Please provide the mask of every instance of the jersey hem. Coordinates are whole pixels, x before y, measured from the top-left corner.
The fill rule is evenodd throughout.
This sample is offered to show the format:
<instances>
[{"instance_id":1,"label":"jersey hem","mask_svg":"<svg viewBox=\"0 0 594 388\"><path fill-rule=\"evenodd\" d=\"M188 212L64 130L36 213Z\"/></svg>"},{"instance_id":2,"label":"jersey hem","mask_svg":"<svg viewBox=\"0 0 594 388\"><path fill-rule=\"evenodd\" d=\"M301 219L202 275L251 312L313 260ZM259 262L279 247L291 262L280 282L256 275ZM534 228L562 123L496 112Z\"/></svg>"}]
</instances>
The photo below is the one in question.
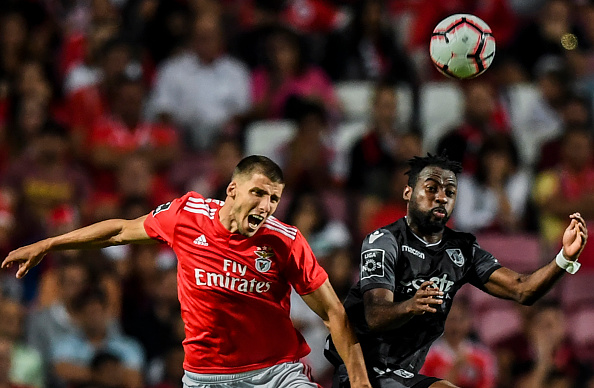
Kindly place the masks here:
<instances>
[{"instance_id":1,"label":"jersey hem","mask_svg":"<svg viewBox=\"0 0 594 388\"><path fill-rule=\"evenodd\" d=\"M367 291L372 289L379 288L390 290L390 291L394 292L395 289L393 285L384 283L369 283L364 286L360 286L361 293L363 293Z\"/></svg>"},{"instance_id":2,"label":"jersey hem","mask_svg":"<svg viewBox=\"0 0 594 388\"><path fill-rule=\"evenodd\" d=\"M253 364L245 366L235 367L193 367L185 362L184 362L183 366L184 370L194 373L205 374L231 374L247 372L263 369L280 364L290 362L296 362L307 355L307 353L300 356L290 357L286 357L274 362L268 362Z\"/></svg>"},{"instance_id":3,"label":"jersey hem","mask_svg":"<svg viewBox=\"0 0 594 388\"><path fill-rule=\"evenodd\" d=\"M312 287L310 287L305 290L296 291L300 296L305 295L311 293L315 291L323 285L328 278L328 274L324 271L324 273L319 275L316 279L310 283Z\"/></svg>"}]
</instances>

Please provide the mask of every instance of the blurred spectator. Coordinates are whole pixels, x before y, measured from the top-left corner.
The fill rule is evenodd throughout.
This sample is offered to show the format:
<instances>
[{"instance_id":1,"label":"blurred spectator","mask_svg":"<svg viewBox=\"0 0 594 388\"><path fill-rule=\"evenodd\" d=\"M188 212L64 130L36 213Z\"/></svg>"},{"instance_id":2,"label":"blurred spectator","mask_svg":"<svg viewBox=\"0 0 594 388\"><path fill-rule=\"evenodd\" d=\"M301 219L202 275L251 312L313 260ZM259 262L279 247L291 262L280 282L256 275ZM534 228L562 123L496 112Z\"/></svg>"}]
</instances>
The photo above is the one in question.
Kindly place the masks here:
<instances>
[{"instance_id":1,"label":"blurred spectator","mask_svg":"<svg viewBox=\"0 0 594 388\"><path fill-rule=\"evenodd\" d=\"M287 6L287 1L283 0L254 0L252 1L242 1L238 12L238 16L240 25L240 30L231 42L232 46L232 52L248 66L252 70L265 64L266 60L266 43L270 35L278 29L280 25L281 12Z\"/></svg>"},{"instance_id":2,"label":"blurred spectator","mask_svg":"<svg viewBox=\"0 0 594 388\"><path fill-rule=\"evenodd\" d=\"M16 199L16 214L21 221L19 229L15 231L18 238L26 238L23 234L30 236L36 233L41 236L49 234L50 214L54 208L64 205L69 205L78 210L86 198L89 188L87 179L79 168L71 162L69 150L69 140L66 132L62 127L55 125L46 125L40 132L35 134L33 138L24 151L22 156L12 164L4 179L4 186L11 191Z\"/></svg>"},{"instance_id":3,"label":"blurred spectator","mask_svg":"<svg viewBox=\"0 0 594 388\"><path fill-rule=\"evenodd\" d=\"M226 196L226 189L230 178L238 162L242 159L243 155L242 149L239 140L233 137L226 136L222 136L217 139L213 148L212 155L203 155L197 159L188 160L178 159L171 170L171 180L174 187L178 188L180 192L195 191L201 193L204 197L224 200Z\"/></svg>"},{"instance_id":4,"label":"blurred spectator","mask_svg":"<svg viewBox=\"0 0 594 388\"><path fill-rule=\"evenodd\" d=\"M123 160L133 154L141 154L151 165L156 171L163 171L170 167L179 152L179 146L178 135L174 128L165 124L156 124L146 121L142 116L145 94L145 88L142 81L142 74L139 67L129 66L119 77L110 106L110 110L96 121L90 133L88 146L91 164L96 172L96 179L95 186L100 187L107 191L110 187L115 189L115 172Z\"/></svg>"},{"instance_id":5,"label":"blurred spectator","mask_svg":"<svg viewBox=\"0 0 594 388\"><path fill-rule=\"evenodd\" d=\"M578 360L572 345L568 341L566 334L567 327L566 316L557 302L550 301L543 301L526 311L526 322L524 331L502 341L496 346L498 358L511 374L508 379L501 382L502 387L542 388L551 387L571 387L579 381L585 381L584 374L588 371Z\"/></svg>"},{"instance_id":6,"label":"blurred spectator","mask_svg":"<svg viewBox=\"0 0 594 388\"><path fill-rule=\"evenodd\" d=\"M562 0L548 0L539 11L536 20L523 28L514 36L509 49L509 55L519 61L525 72L535 79L538 75L538 67L545 61L555 58L560 59L564 58L568 49L572 49L570 41L575 38L575 43L586 47L587 42L579 28L572 20L573 2Z\"/></svg>"},{"instance_id":7,"label":"blurred spectator","mask_svg":"<svg viewBox=\"0 0 594 388\"><path fill-rule=\"evenodd\" d=\"M269 36L266 46L266 61L264 66L259 67L252 72L251 81L251 92L254 106L250 116L254 119L278 119L286 116L286 104L291 96L312 99L323 105L333 119L338 117L340 108L338 99L334 91L332 83L326 73L320 68L310 64L307 57L302 36L286 28L279 28Z\"/></svg>"},{"instance_id":8,"label":"blurred spectator","mask_svg":"<svg viewBox=\"0 0 594 388\"><path fill-rule=\"evenodd\" d=\"M111 353L121 360L125 368L125 387L132 388L142 387L143 382L141 373L144 365L144 356L141 346L134 340L119 333L116 326L110 324L107 307L107 300L105 294L97 289L92 289L80 295L77 301L77 307L80 327L80 331L62 336L52 345L51 360L57 376L70 384L78 384L90 382L92 377L91 370L91 362L96 354L103 351Z\"/></svg>"},{"instance_id":9,"label":"blurred spectator","mask_svg":"<svg viewBox=\"0 0 594 388\"><path fill-rule=\"evenodd\" d=\"M27 331L27 343L39 351L44 362L44 369L49 376L50 370L51 351L59 339L66 336L74 335L77 331L77 314L75 302L86 289L90 281L89 269L81 262L75 259L73 260L65 260L59 267L57 271L58 292L57 297L50 305L33 310L29 316Z\"/></svg>"},{"instance_id":10,"label":"blurred spectator","mask_svg":"<svg viewBox=\"0 0 594 388\"><path fill-rule=\"evenodd\" d=\"M334 156L329 145L328 132L328 118L327 113L323 106L317 102L292 98L290 102L291 117L294 117L297 125L297 130L292 138L285 144L281 146L279 158L287 187L294 190L319 190L331 188L332 183L330 166Z\"/></svg>"},{"instance_id":11,"label":"blurred spectator","mask_svg":"<svg viewBox=\"0 0 594 388\"><path fill-rule=\"evenodd\" d=\"M353 19L347 27L329 36L327 45L324 66L328 73L334 81L355 80L378 80L388 79L393 82L405 83L411 88L413 96L413 122L416 122L417 114L419 80L412 62L408 54L400 47L396 41L394 32L387 18L387 13L382 0L365 0L356 4L353 11Z\"/></svg>"},{"instance_id":12,"label":"blurred spectator","mask_svg":"<svg viewBox=\"0 0 594 388\"><path fill-rule=\"evenodd\" d=\"M125 368L118 357L108 352L99 352L92 358L90 369L91 373L90 386L97 388L123 388L126 384L125 374L126 374Z\"/></svg>"},{"instance_id":13,"label":"blurred spectator","mask_svg":"<svg viewBox=\"0 0 594 388\"><path fill-rule=\"evenodd\" d=\"M44 372L42 359L40 353L23 342L23 332L25 313L25 309L19 302L8 299L2 299L0 302L0 338L7 340L12 344L11 359L11 366L9 376L11 382L38 388L44 387Z\"/></svg>"},{"instance_id":14,"label":"blurred spectator","mask_svg":"<svg viewBox=\"0 0 594 388\"><path fill-rule=\"evenodd\" d=\"M66 103L69 116L68 121L70 126L74 149L77 156L85 160L88 155L86 145L92 127L98 119L109 111L109 102L112 98L120 80L121 75L132 60L132 48L129 43L119 38L113 38L103 45L100 52L100 72L101 76L99 82L80 88L66 96Z\"/></svg>"},{"instance_id":15,"label":"blurred spectator","mask_svg":"<svg viewBox=\"0 0 594 388\"><path fill-rule=\"evenodd\" d=\"M565 220L569 211L574 212L578 210L589 224L594 218L594 169L592 161L592 148L594 144L591 135L587 130L580 128L566 129L562 140L561 151L561 158L558 164L554 167L537 175L533 189L534 201L540 212L539 220L541 237L549 250L556 249L559 236L563 233ZM585 250L580 257L580 261L587 267L594 268L594 252L586 246Z\"/></svg>"},{"instance_id":16,"label":"blurred spectator","mask_svg":"<svg viewBox=\"0 0 594 388\"><path fill-rule=\"evenodd\" d=\"M317 192L297 192L293 197L288 209L285 219L287 223L295 226L299 229L310 245L316 257L322 261L327 256L336 249L348 247L350 240L350 236L347 227L341 221L331 219L323 199L324 193L319 191Z\"/></svg>"},{"instance_id":17,"label":"blurred spectator","mask_svg":"<svg viewBox=\"0 0 594 388\"><path fill-rule=\"evenodd\" d=\"M225 54L221 23L217 16L212 14L198 15L194 25L193 49L180 53L162 64L158 71L151 108L154 115L164 122L173 122L184 129L188 147L194 150L207 149L222 132L235 130L236 121L240 115L246 112L250 105L249 92L249 75L246 68L239 62Z\"/></svg>"},{"instance_id":18,"label":"blurred spectator","mask_svg":"<svg viewBox=\"0 0 594 388\"><path fill-rule=\"evenodd\" d=\"M507 133L510 129L506 113L498 102L495 92L491 85L484 81L473 81L464 89L464 122L458 127L445 134L439 141L437 148L438 153L446 152L449 158L462 163L464 171L471 174L475 172L477 167L478 152L486 137L495 133Z\"/></svg>"},{"instance_id":19,"label":"blurred spectator","mask_svg":"<svg viewBox=\"0 0 594 388\"><path fill-rule=\"evenodd\" d=\"M10 341L4 338L0 337L0 388L29 388L24 385L17 384L11 381L10 374L12 367L12 356L11 358L12 350L12 345Z\"/></svg>"},{"instance_id":20,"label":"blurred spectator","mask_svg":"<svg viewBox=\"0 0 594 388\"><path fill-rule=\"evenodd\" d=\"M388 179L395 163L413 155L399 155L399 137L404 131L398 127L397 108L398 103L394 86L390 83L378 83L375 87L370 103L371 121L367 131L353 146L350 152L350 165L347 186L351 191L363 193L377 193Z\"/></svg>"},{"instance_id":21,"label":"blurred spectator","mask_svg":"<svg viewBox=\"0 0 594 388\"><path fill-rule=\"evenodd\" d=\"M72 63L66 71L63 87L65 94L70 94L75 92L81 88L90 86L99 83L102 76L101 65L103 60L102 56L106 43L116 37L119 31L117 24L111 23L92 25L84 43L84 56L77 62ZM113 63L108 66L115 65L114 67L121 68L119 61ZM126 55L122 55L118 58L123 59L127 62Z\"/></svg>"},{"instance_id":22,"label":"blurred spectator","mask_svg":"<svg viewBox=\"0 0 594 388\"><path fill-rule=\"evenodd\" d=\"M394 165L389 177L386 182L386 193L377 194L369 193L362 197L360 202L358 228L358 232L361 237L366 235L381 227L388 225L405 216L407 211L407 203L403 198L404 189L408 183L408 177L406 174L409 168L407 164L403 161Z\"/></svg>"},{"instance_id":23,"label":"blurred spectator","mask_svg":"<svg viewBox=\"0 0 594 388\"><path fill-rule=\"evenodd\" d=\"M133 263L125 283L126 291L123 298L124 302L122 320L122 325L125 332L139 341L145 351L149 371L157 367L163 368L166 364L166 354L172 344L180 345L182 339L177 337L175 330L176 325L181 315L179 303L177 297L176 269L158 270L156 255L158 247L140 249L130 258Z\"/></svg>"},{"instance_id":24,"label":"blurred spectator","mask_svg":"<svg viewBox=\"0 0 594 388\"><path fill-rule=\"evenodd\" d=\"M496 387L497 366L494 354L485 346L472 339L472 312L469 302L458 297L452 305L445 324L443 337L437 340L430 349L420 373L448 380L457 386L467 388L492 388Z\"/></svg>"},{"instance_id":25,"label":"blurred spectator","mask_svg":"<svg viewBox=\"0 0 594 388\"><path fill-rule=\"evenodd\" d=\"M522 144L521 150L521 158L525 164L530 165L536 164L542 145L547 141L552 139L561 134L563 127L563 112L571 96L570 75L562 62L551 61L544 64L537 74L538 95L536 99L532 99L521 114L522 119L515 123L513 130L515 138ZM570 124L579 117L569 118L566 124Z\"/></svg>"},{"instance_id":26,"label":"blurred spectator","mask_svg":"<svg viewBox=\"0 0 594 388\"><path fill-rule=\"evenodd\" d=\"M151 388L182 388L182 378L184 374L183 364L184 356L183 347L179 344L171 345L165 354L165 357L163 371L163 375L158 383L154 384Z\"/></svg>"},{"instance_id":27,"label":"blurred spectator","mask_svg":"<svg viewBox=\"0 0 594 388\"><path fill-rule=\"evenodd\" d=\"M463 173L458 180L457 206L454 213L454 217L457 228L463 231L474 233L493 231L507 233L511 233L522 229L523 223L532 182L530 173L525 169L521 169L517 148L512 138L504 133L488 137L483 144L478 154L478 164L476 172L472 174Z\"/></svg>"},{"instance_id":28,"label":"blurred spectator","mask_svg":"<svg viewBox=\"0 0 594 388\"><path fill-rule=\"evenodd\" d=\"M560 110L562 121L562 131L564 132L569 128L583 128L589 131L591 124L591 100L584 96L576 94L571 94L564 103ZM536 170L541 171L552 168L558 164L560 159L561 147L563 133L559 133L556 137L544 143L541 147Z\"/></svg>"}]
</instances>

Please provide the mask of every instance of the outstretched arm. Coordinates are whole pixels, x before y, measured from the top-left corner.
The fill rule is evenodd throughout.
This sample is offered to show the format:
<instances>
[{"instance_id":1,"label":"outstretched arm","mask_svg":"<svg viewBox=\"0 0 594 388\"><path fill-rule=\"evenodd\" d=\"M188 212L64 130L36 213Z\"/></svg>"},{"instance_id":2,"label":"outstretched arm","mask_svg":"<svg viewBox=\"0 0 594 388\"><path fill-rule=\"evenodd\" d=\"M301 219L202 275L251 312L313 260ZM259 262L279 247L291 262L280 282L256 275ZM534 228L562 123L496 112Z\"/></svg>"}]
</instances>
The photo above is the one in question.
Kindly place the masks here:
<instances>
[{"instance_id":1,"label":"outstretched arm","mask_svg":"<svg viewBox=\"0 0 594 388\"><path fill-rule=\"evenodd\" d=\"M140 243L157 242L148 236L144 228L144 221L147 216L143 216L133 220L114 219L103 221L75 230L65 234L45 239L35 243L15 250L9 253L3 262L1 268L11 267L15 263L19 265L19 269L16 274L17 278L21 278L26 275L29 270L39 263L48 252L60 250L94 248L132 243Z\"/></svg>"},{"instance_id":2,"label":"outstretched arm","mask_svg":"<svg viewBox=\"0 0 594 388\"><path fill-rule=\"evenodd\" d=\"M507 268L501 268L493 272L485 286L489 293L500 298L511 299L525 305L531 305L550 290L557 280L561 278L566 271L558 266L554 258L551 262L537 270L533 273L528 275L519 274ZM571 221L564 233L563 238L563 247L562 252L566 260L573 261L577 260L585 245L587 240L587 232L586 223L579 213L575 213L570 216Z\"/></svg>"},{"instance_id":3,"label":"outstretched arm","mask_svg":"<svg viewBox=\"0 0 594 388\"><path fill-rule=\"evenodd\" d=\"M361 347L353 331L343 306L334 291L329 281L327 279L324 284L310 294L302 295L303 299L309 307L321 317L331 334L337 350L345 364L351 383L351 388L359 387L363 388L370 387L362 352Z\"/></svg>"}]
</instances>

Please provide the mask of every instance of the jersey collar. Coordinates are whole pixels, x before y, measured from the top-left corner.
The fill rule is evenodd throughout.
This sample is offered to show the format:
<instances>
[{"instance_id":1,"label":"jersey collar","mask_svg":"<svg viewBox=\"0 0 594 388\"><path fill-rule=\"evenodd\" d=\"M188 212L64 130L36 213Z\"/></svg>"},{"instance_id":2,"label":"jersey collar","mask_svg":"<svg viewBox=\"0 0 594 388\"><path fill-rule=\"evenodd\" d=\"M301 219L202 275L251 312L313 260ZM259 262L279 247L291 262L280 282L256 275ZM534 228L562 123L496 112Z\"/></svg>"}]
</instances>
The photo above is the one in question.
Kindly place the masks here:
<instances>
[{"instance_id":1,"label":"jersey collar","mask_svg":"<svg viewBox=\"0 0 594 388\"><path fill-rule=\"evenodd\" d=\"M443 235L442 234L442 239L434 243L429 243L414 233L414 231L410 227L407 222L406 219L408 217L404 216L407 229L411 232L411 234L415 237L427 247L431 247L439 245L443 239Z\"/></svg>"}]
</instances>

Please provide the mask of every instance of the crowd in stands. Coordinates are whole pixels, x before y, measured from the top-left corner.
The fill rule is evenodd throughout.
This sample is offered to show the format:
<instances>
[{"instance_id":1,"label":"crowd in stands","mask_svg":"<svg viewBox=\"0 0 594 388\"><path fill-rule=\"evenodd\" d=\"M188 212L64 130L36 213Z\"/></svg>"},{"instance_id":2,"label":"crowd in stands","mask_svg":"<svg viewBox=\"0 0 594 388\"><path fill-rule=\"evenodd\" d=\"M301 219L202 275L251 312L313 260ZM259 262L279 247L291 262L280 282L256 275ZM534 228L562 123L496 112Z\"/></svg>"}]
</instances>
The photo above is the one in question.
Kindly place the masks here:
<instances>
[{"instance_id":1,"label":"crowd in stands","mask_svg":"<svg viewBox=\"0 0 594 388\"><path fill-rule=\"evenodd\" d=\"M221 200L236 162L251 152L266 154L282 166L287 184L276 217L301 229L341 298L358 278L359 245L366 234L405 215L406 160L417 154L444 152L464 165L451 227L477 234L504 264L515 270L531 270L555 257L569 214L578 210L594 230L594 0L4 0L0 2L0 257L17 247L108 218L135 218L190 190ZM176 256L166 247L154 245L52 253L22 281L10 269L0 273L0 388L181 388L184 330L176 294ZM581 256L582 268L575 276L566 276L541 305L525 308L481 296L479 290L463 289L452 309L444 335L430 352L423 372L445 378L464 388L515 387L594 388L594 293L594 246L591 242ZM430 32L441 19L454 13L475 13L491 26L498 46L492 68L475 80L461 82L448 79L434 69L427 54ZM325 328L296 297L291 316L313 346L307 361L321 385L329 388L332 368L322 356Z\"/></svg>"}]
</instances>

